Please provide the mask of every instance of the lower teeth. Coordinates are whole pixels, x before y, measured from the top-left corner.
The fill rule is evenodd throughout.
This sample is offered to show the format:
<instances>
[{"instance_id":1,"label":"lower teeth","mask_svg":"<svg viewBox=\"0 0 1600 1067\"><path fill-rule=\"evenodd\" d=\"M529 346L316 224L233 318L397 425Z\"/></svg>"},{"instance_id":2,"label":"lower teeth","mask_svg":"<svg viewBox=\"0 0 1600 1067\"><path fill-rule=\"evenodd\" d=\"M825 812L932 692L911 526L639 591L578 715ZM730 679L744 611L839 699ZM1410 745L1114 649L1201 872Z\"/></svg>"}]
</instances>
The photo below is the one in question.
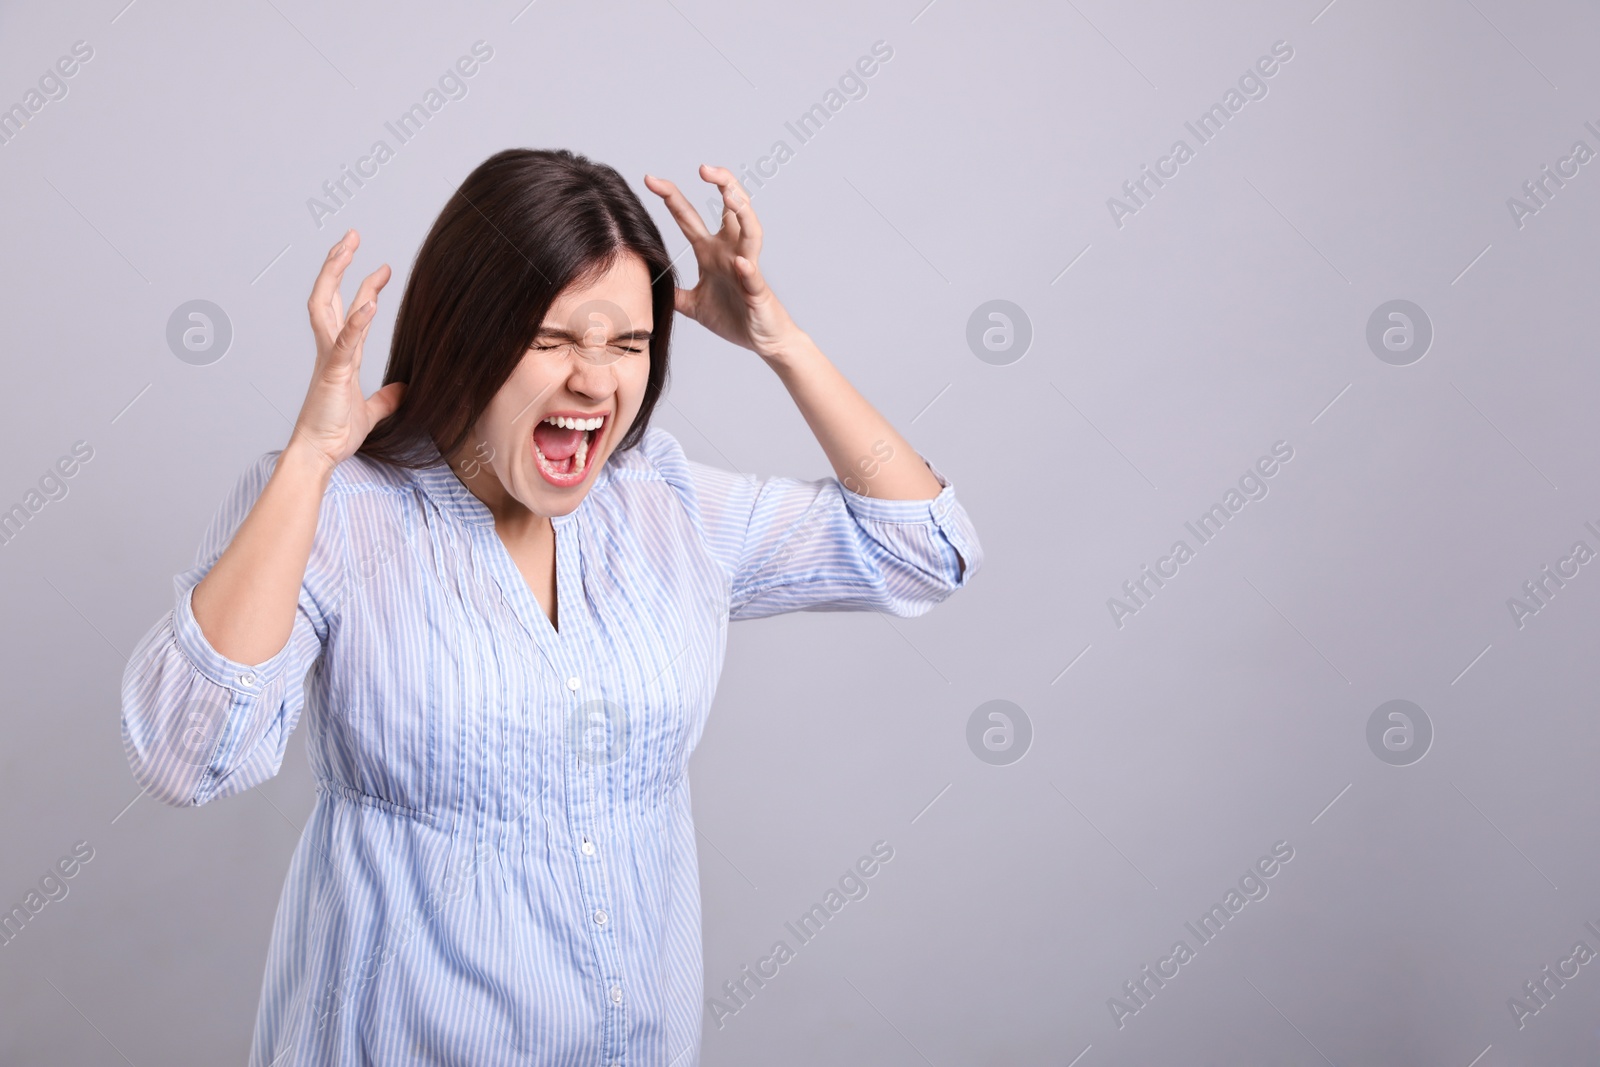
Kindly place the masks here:
<instances>
[{"instance_id":1,"label":"lower teeth","mask_svg":"<svg viewBox=\"0 0 1600 1067\"><path fill-rule=\"evenodd\" d=\"M568 471L557 470L551 460L547 458L535 442L533 445L539 464L549 472L559 477L567 477L584 472L586 464L589 442L590 432L585 432L580 438L576 452L569 460L571 466Z\"/></svg>"}]
</instances>

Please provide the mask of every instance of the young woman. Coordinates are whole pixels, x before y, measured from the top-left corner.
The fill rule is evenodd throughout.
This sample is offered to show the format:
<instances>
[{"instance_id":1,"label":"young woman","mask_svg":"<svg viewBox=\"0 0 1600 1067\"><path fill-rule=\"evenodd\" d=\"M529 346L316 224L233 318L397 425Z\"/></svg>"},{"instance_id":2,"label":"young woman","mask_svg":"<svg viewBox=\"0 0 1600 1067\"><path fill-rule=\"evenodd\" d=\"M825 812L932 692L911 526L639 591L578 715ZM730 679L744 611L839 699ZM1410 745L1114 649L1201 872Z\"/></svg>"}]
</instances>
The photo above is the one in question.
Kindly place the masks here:
<instances>
[{"instance_id":1,"label":"young woman","mask_svg":"<svg viewBox=\"0 0 1600 1067\"><path fill-rule=\"evenodd\" d=\"M634 1064L680 1067L698 1062L702 989L699 887L687 768L716 689L729 621L807 609L921 614L969 580L983 558L975 531L950 486L843 377L791 319L760 273L761 225L729 170L700 169L723 193L722 227L711 235L672 182L646 177L696 251L698 284L681 291L657 227L617 171L567 152L506 150L483 162L453 195L419 251L398 314L384 387L364 398L358 381L364 341L390 270L384 265L363 280L347 318L338 289L359 241L352 230L330 250L308 302L318 351L310 388L287 446L256 461L215 516L192 569L176 577L176 606L142 639L123 680L123 740L137 781L169 805L199 805L249 789L276 773L303 708L317 801L292 860L273 927L251 1064ZM760 356L785 384L839 477L815 481L739 476L693 462L649 417L664 391L674 310Z\"/></svg>"}]
</instances>

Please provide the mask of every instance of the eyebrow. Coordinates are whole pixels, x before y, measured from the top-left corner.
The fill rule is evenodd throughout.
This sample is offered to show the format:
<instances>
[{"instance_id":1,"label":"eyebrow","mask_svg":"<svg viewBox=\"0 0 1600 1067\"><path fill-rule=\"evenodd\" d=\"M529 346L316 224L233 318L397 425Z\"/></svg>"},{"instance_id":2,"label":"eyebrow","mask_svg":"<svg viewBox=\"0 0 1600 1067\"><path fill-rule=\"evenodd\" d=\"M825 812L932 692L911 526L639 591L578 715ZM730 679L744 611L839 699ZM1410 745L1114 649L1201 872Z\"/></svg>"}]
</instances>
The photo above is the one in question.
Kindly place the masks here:
<instances>
[{"instance_id":1,"label":"eyebrow","mask_svg":"<svg viewBox=\"0 0 1600 1067\"><path fill-rule=\"evenodd\" d=\"M546 325L541 327L537 333L535 338L556 338L566 340L580 340L587 334L576 334L564 328ZM651 330L634 330L627 333L619 335L612 340L649 341L653 335Z\"/></svg>"}]
</instances>

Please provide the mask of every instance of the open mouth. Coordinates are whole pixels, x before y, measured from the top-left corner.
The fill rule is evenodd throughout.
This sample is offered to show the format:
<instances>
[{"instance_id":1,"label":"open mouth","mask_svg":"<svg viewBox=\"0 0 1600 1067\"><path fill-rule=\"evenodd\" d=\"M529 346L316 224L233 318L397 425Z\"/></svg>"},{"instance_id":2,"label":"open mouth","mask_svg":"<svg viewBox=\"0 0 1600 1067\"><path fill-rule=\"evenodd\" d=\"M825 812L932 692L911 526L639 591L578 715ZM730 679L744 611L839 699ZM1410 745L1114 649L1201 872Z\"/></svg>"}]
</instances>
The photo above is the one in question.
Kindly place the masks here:
<instances>
[{"instance_id":1,"label":"open mouth","mask_svg":"<svg viewBox=\"0 0 1600 1067\"><path fill-rule=\"evenodd\" d=\"M532 445L537 466L545 480L556 486L569 487L581 483L591 468L589 460L608 425L608 416L604 413L586 416L580 413L549 415L535 426L532 435Z\"/></svg>"}]
</instances>

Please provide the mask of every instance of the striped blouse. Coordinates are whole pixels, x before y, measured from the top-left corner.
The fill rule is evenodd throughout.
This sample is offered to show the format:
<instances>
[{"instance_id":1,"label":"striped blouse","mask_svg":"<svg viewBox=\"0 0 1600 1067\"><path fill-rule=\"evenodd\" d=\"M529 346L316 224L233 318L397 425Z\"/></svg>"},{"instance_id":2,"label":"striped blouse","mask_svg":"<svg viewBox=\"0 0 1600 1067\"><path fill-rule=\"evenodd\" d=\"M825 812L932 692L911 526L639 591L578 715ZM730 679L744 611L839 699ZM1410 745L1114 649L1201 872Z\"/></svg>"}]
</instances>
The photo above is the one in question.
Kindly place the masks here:
<instances>
[{"instance_id":1,"label":"striped blouse","mask_svg":"<svg viewBox=\"0 0 1600 1067\"><path fill-rule=\"evenodd\" d=\"M275 774L304 708L317 799L286 876L273 928L253 1039L251 1065L437 1063L683 1066L698 1063L702 1016L700 898L687 766L705 723L724 658L728 621L802 610L875 610L903 617L921 614L972 578L983 558L974 529L945 477L934 500L884 500L847 491L838 481L740 476L690 461L670 433L651 427L638 448L610 457L573 513L555 518L558 633L497 535L492 516L443 459L416 471L354 457L337 466L324 497L290 639L264 664L235 663L211 647L194 618L190 597L263 490L278 453L267 453L242 477L208 528L193 568L175 577L175 605L138 644L121 690L123 743L136 780L153 796L176 807L202 804L247 790Z\"/></svg>"}]
</instances>

